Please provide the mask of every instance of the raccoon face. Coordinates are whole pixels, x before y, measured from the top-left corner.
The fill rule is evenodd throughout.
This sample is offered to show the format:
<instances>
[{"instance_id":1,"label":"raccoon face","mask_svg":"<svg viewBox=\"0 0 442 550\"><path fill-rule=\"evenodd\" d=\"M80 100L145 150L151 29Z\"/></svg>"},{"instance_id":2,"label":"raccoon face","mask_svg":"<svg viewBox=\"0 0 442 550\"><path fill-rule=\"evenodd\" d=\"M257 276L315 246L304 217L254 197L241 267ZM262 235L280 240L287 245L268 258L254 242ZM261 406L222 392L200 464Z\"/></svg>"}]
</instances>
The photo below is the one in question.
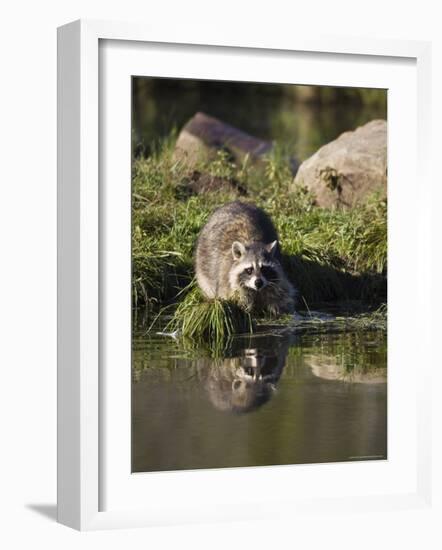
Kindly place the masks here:
<instances>
[{"instance_id":1,"label":"raccoon face","mask_svg":"<svg viewBox=\"0 0 442 550\"><path fill-rule=\"evenodd\" d=\"M274 259L274 255L277 248L277 240L267 245L260 243L253 243L252 245L246 246L236 240L232 246L232 252L234 263L230 272L229 276L231 287L234 289L246 288L258 292L270 284L277 281L280 268L278 262Z\"/></svg>"}]
</instances>

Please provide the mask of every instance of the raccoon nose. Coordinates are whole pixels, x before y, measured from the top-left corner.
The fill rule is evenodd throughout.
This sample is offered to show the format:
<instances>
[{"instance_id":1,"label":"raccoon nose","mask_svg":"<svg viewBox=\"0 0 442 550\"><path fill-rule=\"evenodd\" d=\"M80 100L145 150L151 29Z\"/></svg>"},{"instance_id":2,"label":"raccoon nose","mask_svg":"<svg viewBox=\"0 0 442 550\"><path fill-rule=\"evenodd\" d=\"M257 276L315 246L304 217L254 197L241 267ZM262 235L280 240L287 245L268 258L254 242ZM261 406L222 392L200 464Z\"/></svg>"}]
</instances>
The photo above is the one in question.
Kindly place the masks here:
<instances>
[{"instance_id":1,"label":"raccoon nose","mask_svg":"<svg viewBox=\"0 0 442 550\"><path fill-rule=\"evenodd\" d=\"M263 284L263 283L262 279L258 279L258 277L255 281L255 287L258 289L262 288Z\"/></svg>"}]
</instances>

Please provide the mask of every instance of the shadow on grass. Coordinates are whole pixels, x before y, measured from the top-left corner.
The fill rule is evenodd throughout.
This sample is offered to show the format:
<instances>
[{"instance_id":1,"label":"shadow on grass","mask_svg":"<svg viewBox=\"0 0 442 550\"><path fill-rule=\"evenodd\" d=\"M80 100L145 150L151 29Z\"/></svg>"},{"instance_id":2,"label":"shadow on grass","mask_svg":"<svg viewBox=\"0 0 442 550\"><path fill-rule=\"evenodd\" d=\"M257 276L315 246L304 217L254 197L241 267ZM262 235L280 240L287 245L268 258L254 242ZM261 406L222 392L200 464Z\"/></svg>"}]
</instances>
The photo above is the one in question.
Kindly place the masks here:
<instances>
[{"instance_id":1,"label":"shadow on grass","mask_svg":"<svg viewBox=\"0 0 442 550\"><path fill-rule=\"evenodd\" d=\"M283 261L284 268L289 278L299 291L298 302L298 307L325 302L358 301L374 306L378 306L387 301L387 276L383 274L373 273L354 274L310 260L302 259L297 256L284 256ZM172 306L181 302L187 293L185 289L193 279L194 275L193 263L178 261L174 265L163 267L161 273L155 280L155 284L149 284L148 279L133 281L133 307L153 306L153 310L166 306Z\"/></svg>"},{"instance_id":2,"label":"shadow on grass","mask_svg":"<svg viewBox=\"0 0 442 550\"><path fill-rule=\"evenodd\" d=\"M386 275L374 273L353 274L309 260L302 259L296 256L284 257L284 266L289 277L298 289L300 302L304 300L309 304L321 302L331 302L351 300L361 301L374 305L379 305L386 302L387 296L387 279Z\"/></svg>"}]
</instances>

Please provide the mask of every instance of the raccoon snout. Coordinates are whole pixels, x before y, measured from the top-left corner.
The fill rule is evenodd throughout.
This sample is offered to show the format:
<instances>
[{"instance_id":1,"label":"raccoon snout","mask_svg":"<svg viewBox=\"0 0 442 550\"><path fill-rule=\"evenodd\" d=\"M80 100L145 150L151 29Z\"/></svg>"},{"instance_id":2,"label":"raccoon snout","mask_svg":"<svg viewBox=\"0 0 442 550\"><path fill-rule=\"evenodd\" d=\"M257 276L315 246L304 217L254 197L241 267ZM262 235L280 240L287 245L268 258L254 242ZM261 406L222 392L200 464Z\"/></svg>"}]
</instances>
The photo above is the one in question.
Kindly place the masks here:
<instances>
[{"instance_id":1,"label":"raccoon snout","mask_svg":"<svg viewBox=\"0 0 442 550\"><path fill-rule=\"evenodd\" d=\"M261 289L264 285L263 279L257 278L254 283L257 290Z\"/></svg>"}]
</instances>

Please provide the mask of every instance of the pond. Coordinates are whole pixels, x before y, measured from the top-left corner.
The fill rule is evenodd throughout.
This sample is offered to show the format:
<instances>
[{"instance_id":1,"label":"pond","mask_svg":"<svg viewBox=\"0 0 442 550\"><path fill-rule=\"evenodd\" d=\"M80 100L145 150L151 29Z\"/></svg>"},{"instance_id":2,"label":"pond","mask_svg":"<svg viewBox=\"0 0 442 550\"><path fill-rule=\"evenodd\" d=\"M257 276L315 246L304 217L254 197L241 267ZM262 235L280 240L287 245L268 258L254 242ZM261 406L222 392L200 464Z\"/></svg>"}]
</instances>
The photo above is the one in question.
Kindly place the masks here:
<instances>
[{"instance_id":1,"label":"pond","mask_svg":"<svg viewBox=\"0 0 442 550\"><path fill-rule=\"evenodd\" d=\"M257 334L235 337L221 354L187 345L182 341L152 333L146 334L146 327L139 321L134 326L132 376L132 472L291 464L380 459L387 459L387 356L386 333L379 330L333 331L303 330L261 327Z\"/></svg>"},{"instance_id":2,"label":"pond","mask_svg":"<svg viewBox=\"0 0 442 550\"><path fill-rule=\"evenodd\" d=\"M134 153L148 155L158 141L168 136L173 129L179 131L196 112L202 111L261 139L273 141L285 147L291 155L302 161L314 153L321 146L335 139L344 131L352 130L376 118L387 119L387 90L361 88L270 84L135 77L132 86L132 125Z\"/></svg>"}]
</instances>

